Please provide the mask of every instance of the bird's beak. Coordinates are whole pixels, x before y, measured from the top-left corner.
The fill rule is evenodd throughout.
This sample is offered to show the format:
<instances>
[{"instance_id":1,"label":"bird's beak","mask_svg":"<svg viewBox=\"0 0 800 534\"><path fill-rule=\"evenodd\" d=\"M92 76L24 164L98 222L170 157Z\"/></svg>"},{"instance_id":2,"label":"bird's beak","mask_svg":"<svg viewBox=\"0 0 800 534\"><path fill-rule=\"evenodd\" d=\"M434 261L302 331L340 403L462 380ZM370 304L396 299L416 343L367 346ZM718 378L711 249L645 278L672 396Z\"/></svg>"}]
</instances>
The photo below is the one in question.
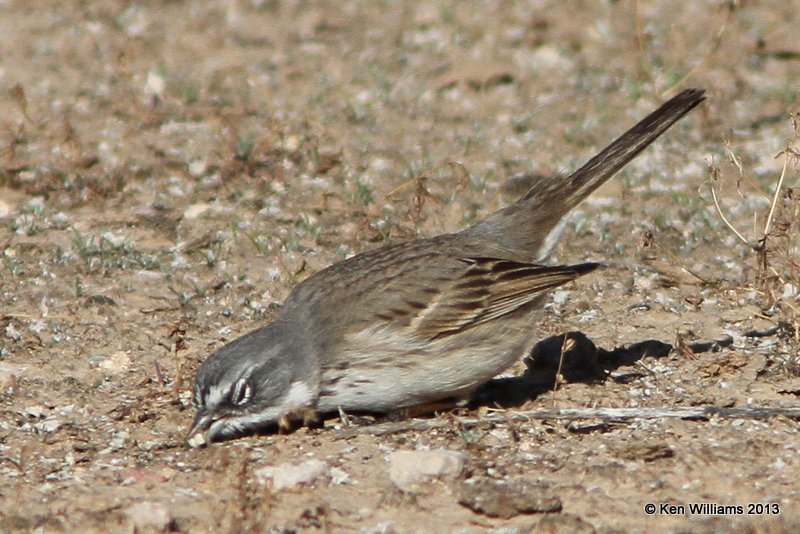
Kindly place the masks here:
<instances>
[{"instance_id":1,"label":"bird's beak","mask_svg":"<svg viewBox=\"0 0 800 534\"><path fill-rule=\"evenodd\" d=\"M193 448L202 447L208 445L210 441L208 434L209 429L214 420L211 415L202 411L198 411L196 415L191 428L188 434L187 441L188 445Z\"/></svg>"}]
</instances>

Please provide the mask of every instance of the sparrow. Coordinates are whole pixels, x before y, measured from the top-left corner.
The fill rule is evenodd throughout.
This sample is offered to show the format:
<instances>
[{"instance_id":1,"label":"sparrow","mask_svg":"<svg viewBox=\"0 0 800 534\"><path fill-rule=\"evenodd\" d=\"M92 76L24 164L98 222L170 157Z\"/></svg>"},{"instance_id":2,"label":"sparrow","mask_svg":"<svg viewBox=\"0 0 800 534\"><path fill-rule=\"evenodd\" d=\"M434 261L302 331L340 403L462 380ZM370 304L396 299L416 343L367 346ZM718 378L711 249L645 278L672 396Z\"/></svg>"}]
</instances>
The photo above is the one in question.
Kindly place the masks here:
<instances>
[{"instance_id":1,"label":"sparrow","mask_svg":"<svg viewBox=\"0 0 800 534\"><path fill-rule=\"evenodd\" d=\"M570 211L704 99L704 90L686 89L663 104L566 178L538 180L517 202L460 231L374 249L329 266L301 282L291 292L272 323L236 339L213 353L197 370L192 399L196 412L187 442L192 446L200 446L303 420L307 423L319 414L345 412L385 413L444 400L464 398L529 352L537 336L537 317L548 291L594 271L600 264L548 265L547 260L565 226Z\"/></svg>"}]
</instances>

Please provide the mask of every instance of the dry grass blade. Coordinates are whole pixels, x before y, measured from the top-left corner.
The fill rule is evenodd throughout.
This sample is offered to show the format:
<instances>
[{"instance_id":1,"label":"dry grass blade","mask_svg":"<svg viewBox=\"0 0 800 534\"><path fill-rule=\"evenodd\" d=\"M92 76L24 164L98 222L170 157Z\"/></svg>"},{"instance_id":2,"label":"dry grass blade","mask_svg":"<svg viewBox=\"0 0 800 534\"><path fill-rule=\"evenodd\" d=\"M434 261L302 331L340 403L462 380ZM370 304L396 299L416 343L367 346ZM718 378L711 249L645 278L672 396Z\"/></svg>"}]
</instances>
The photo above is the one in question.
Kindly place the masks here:
<instances>
[{"instance_id":1,"label":"dry grass blade","mask_svg":"<svg viewBox=\"0 0 800 534\"><path fill-rule=\"evenodd\" d=\"M721 7L724 11L723 19L715 34L711 38L705 53L699 62L698 62L680 79L665 90L661 92L662 96L666 95L679 88L698 72L701 68L705 66L714 53L719 49L731 18L736 9L739 7L739 0L731 0L725 2Z\"/></svg>"},{"instance_id":2,"label":"dry grass blade","mask_svg":"<svg viewBox=\"0 0 800 534\"><path fill-rule=\"evenodd\" d=\"M779 196L781 192L789 161L790 147L781 153L784 155L784 161L781 173L773 197L770 209L764 229L762 239L766 239L770 232L772 222Z\"/></svg>"},{"instance_id":3,"label":"dry grass blade","mask_svg":"<svg viewBox=\"0 0 800 534\"><path fill-rule=\"evenodd\" d=\"M731 231L745 244L750 246L749 242L730 222L723 212L715 189L714 184L720 180L721 172L717 166L712 163L709 168L709 172L711 176L709 180L709 185L716 210L722 220Z\"/></svg>"}]
</instances>

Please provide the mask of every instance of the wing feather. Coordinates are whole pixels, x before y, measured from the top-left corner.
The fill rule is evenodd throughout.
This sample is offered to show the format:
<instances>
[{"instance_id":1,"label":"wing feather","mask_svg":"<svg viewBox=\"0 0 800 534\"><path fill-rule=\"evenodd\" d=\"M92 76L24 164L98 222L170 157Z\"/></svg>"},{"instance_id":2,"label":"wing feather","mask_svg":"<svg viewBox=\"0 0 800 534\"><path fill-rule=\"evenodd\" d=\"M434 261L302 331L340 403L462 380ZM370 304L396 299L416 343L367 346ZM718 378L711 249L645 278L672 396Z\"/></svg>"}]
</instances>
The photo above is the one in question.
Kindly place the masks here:
<instances>
[{"instance_id":1,"label":"wing feather","mask_svg":"<svg viewBox=\"0 0 800 534\"><path fill-rule=\"evenodd\" d=\"M590 263L567 266L548 266L491 258L467 258L462 260L467 266L462 275L442 291L439 298L432 300L430 306L420 310L410 324L416 335L424 338L433 339L445 337L514 312L537 299L546 291L567 283L596 269L600 264Z\"/></svg>"}]
</instances>

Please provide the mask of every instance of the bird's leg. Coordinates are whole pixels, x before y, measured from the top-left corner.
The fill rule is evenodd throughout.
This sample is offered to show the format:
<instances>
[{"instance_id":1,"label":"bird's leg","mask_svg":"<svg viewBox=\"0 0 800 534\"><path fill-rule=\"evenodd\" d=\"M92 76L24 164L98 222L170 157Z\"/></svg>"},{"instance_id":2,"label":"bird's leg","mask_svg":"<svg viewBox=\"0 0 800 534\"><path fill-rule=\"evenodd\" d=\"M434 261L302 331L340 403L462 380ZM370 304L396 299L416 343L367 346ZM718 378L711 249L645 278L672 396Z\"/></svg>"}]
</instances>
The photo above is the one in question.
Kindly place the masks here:
<instances>
[{"instance_id":1,"label":"bird's leg","mask_svg":"<svg viewBox=\"0 0 800 534\"><path fill-rule=\"evenodd\" d=\"M318 412L311 408L303 410L302 415L303 426L310 428L321 428L323 425L323 421Z\"/></svg>"}]
</instances>

